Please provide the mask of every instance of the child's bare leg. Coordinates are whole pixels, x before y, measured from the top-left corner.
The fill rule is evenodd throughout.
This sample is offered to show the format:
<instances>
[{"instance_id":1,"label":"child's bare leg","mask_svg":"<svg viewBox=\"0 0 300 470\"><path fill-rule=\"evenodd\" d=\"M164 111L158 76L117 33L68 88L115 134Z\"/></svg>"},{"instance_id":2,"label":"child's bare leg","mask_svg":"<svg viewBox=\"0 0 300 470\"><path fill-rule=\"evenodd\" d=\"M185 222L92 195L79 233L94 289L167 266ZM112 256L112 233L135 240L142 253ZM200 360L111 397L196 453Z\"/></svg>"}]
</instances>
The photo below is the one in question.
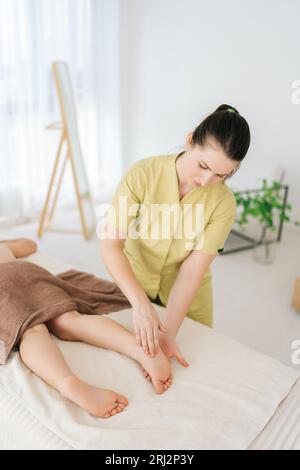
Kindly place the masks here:
<instances>
[{"instance_id":1,"label":"child's bare leg","mask_svg":"<svg viewBox=\"0 0 300 470\"><path fill-rule=\"evenodd\" d=\"M24 238L19 238L21 239L4 240L0 240L0 246L5 245L9 248L15 257L18 258L28 256L32 254L37 251L37 244L32 240Z\"/></svg>"},{"instance_id":2,"label":"child's bare leg","mask_svg":"<svg viewBox=\"0 0 300 470\"><path fill-rule=\"evenodd\" d=\"M145 354L142 348L137 345L134 335L129 332L117 322L104 315L87 315L81 314L76 311L72 311L66 313L47 323L50 331L58 337L64 340L75 341L80 341L100 347L113 350L124 354L138 361L151 376L156 393L163 393L164 390L168 389L172 382L171 364L160 348L155 357L151 357Z\"/></svg>"},{"instance_id":3,"label":"child's bare leg","mask_svg":"<svg viewBox=\"0 0 300 470\"><path fill-rule=\"evenodd\" d=\"M76 377L67 365L61 352L51 337L45 324L40 324L26 330L21 339L20 344L20 354L23 361L29 368L46 382L55 388L62 394L74 402L93 415L106 418L114 415L123 410L128 403L127 398L112 391L98 388L90 385Z\"/></svg>"},{"instance_id":4,"label":"child's bare leg","mask_svg":"<svg viewBox=\"0 0 300 470\"><path fill-rule=\"evenodd\" d=\"M14 261L16 259L12 252L6 244L0 244L0 263L4 263Z\"/></svg>"}]
</instances>

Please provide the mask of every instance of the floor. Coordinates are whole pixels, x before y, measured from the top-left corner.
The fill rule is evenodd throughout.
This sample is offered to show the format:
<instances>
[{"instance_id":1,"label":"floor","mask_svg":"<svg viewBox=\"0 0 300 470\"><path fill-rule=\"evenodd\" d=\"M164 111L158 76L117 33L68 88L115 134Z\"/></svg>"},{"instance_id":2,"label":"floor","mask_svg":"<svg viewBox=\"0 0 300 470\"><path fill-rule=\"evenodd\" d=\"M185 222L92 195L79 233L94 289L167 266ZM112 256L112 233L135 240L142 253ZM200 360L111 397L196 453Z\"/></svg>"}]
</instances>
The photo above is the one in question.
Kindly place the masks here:
<instances>
[{"instance_id":1,"label":"floor","mask_svg":"<svg viewBox=\"0 0 300 470\"><path fill-rule=\"evenodd\" d=\"M270 265L262 265L253 260L253 250L220 256L215 260L212 267L214 282L214 314L215 318L214 327L218 332L231 337L248 346L277 359L295 369L300 370L300 364L293 364L291 359L293 351L291 343L295 340L300 340L300 312L293 311L291 304L295 278L300 276L300 231L285 229L283 235L281 243L277 245L275 261ZM81 234L45 233L42 239L37 239L37 224L29 224L0 231L0 238L29 237L38 241L41 250L79 269L92 272L101 277L110 278L100 258L99 249L99 241L96 237L88 241L84 240Z\"/></svg>"},{"instance_id":2,"label":"floor","mask_svg":"<svg viewBox=\"0 0 300 470\"><path fill-rule=\"evenodd\" d=\"M267 265L260 264L253 259L253 250L230 254L218 257L215 261L213 267L214 284L215 328L219 331L257 350L274 357L290 366L300 370L300 364L292 364L291 357L294 350L291 345L294 340L300 340L300 312L296 312L291 306L295 281L296 277L300 277L300 232L286 229L283 234L282 241L276 245L276 255L273 264Z\"/></svg>"}]
</instances>

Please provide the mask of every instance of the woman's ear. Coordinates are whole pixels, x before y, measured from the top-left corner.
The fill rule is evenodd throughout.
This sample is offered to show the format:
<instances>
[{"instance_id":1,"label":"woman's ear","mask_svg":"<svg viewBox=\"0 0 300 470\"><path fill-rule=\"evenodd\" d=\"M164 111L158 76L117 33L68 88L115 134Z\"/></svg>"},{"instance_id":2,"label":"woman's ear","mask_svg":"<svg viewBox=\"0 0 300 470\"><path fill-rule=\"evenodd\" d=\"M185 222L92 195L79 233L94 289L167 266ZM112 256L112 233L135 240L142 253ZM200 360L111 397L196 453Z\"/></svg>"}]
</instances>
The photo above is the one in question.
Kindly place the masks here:
<instances>
[{"instance_id":1,"label":"woman's ear","mask_svg":"<svg viewBox=\"0 0 300 470\"><path fill-rule=\"evenodd\" d=\"M193 131L192 131L187 135L186 140L186 145L185 143L186 148L188 148L192 146L193 146L193 141L192 137L193 135Z\"/></svg>"}]
</instances>

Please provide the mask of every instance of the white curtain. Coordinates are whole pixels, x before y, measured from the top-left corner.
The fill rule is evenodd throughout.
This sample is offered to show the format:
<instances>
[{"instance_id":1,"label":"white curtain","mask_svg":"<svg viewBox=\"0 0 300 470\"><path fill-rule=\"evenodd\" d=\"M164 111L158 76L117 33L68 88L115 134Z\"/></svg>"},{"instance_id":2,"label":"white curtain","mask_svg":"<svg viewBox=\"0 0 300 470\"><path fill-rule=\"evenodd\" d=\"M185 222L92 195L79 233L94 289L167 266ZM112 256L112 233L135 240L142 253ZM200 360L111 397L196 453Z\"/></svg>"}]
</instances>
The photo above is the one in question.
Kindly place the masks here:
<instances>
[{"instance_id":1,"label":"white curtain","mask_svg":"<svg viewBox=\"0 0 300 470\"><path fill-rule=\"evenodd\" d=\"M46 125L61 118L50 63L59 59L67 62L70 68L77 109L80 139L89 180L95 200L103 201L115 185L121 172L119 105L119 38L119 0L0 0L0 222L13 223L36 220L44 202L59 139L59 132L46 130ZM71 206L76 204L72 180L67 172L59 203Z\"/></svg>"}]
</instances>

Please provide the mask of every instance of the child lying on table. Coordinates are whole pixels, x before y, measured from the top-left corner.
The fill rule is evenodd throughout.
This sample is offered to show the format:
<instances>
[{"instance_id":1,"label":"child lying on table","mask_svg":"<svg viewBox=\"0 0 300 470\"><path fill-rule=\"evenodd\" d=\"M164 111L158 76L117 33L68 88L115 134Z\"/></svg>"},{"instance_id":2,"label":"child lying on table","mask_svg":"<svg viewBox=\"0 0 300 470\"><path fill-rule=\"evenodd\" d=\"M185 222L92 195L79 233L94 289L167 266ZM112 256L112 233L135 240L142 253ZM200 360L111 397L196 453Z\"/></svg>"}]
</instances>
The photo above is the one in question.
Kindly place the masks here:
<instances>
[{"instance_id":1,"label":"child lying on table","mask_svg":"<svg viewBox=\"0 0 300 470\"><path fill-rule=\"evenodd\" d=\"M131 306L115 283L94 277L94 275L73 270L55 276L34 263L16 259L33 253L38 249L34 241L24 239L0 241L0 350L0 363L4 364L12 348L18 346L22 360L33 372L66 397L94 416L107 418L123 411L128 404L128 398L116 392L92 386L76 376L68 366L60 350L50 336L49 332L65 341L81 341L102 348L109 349L125 354L141 364L145 377L153 383L156 393L160 394L169 388L172 382L172 377L170 361L160 348L155 357L150 357L137 344L134 336L117 322L104 315L100 316L95 314L119 310Z\"/></svg>"}]
</instances>

